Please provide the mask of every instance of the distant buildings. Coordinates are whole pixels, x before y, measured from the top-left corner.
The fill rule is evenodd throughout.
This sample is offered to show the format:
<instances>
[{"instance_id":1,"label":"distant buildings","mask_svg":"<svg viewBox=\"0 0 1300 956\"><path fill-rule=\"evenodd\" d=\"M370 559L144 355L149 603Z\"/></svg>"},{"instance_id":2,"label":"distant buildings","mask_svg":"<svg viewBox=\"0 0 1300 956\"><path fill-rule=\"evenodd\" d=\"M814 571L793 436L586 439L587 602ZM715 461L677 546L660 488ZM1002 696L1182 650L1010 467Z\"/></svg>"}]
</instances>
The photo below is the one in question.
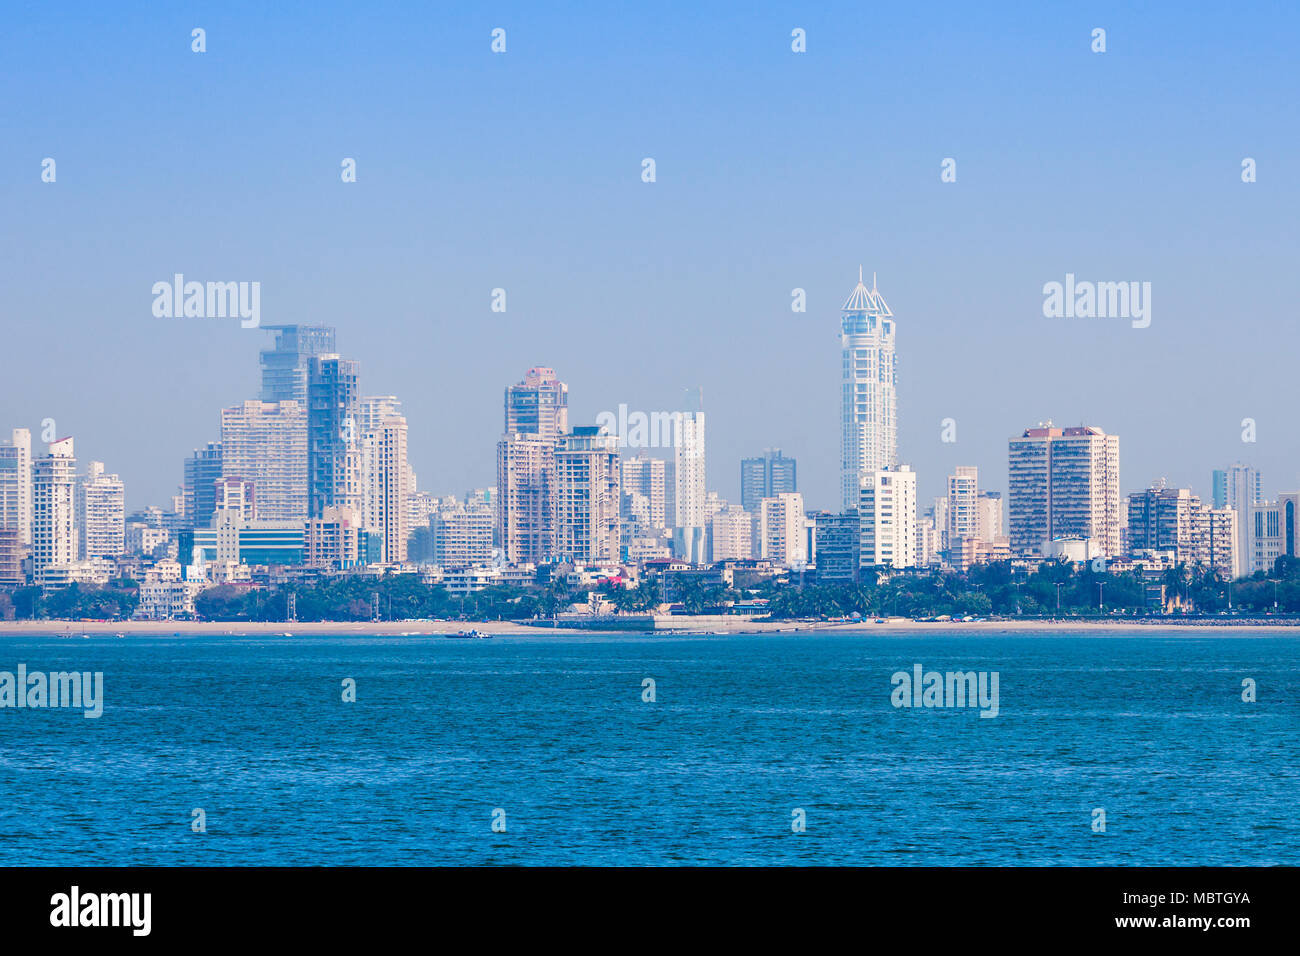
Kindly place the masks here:
<instances>
[{"instance_id":1,"label":"distant buildings","mask_svg":"<svg viewBox=\"0 0 1300 956\"><path fill-rule=\"evenodd\" d=\"M859 282L842 308L841 325L841 484L842 510L856 508L863 480L896 463L898 455L895 336L892 313L873 283L871 290L865 287L860 270Z\"/></svg>"},{"instance_id":2,"label":"distant buildings","mask_svg":"<svg viewBox=\"0 0 1300 956\"><path fill-rule=\"evenodd\" d=\"M979 505L978 469L972 466L957 466L953 475L947 478L947 538L949 543L958 537L975 538L979 537L980 514Z\"/></svg>"},{"instance_id":3,"label":"distant buildings","mask_svg":"<svg viewBox=\"0 0 1300 956\"><path fill-rule=\"evenodd\" d=\"M492 562L494 510L490 505L467 501L442 504L431 514L430 523L432 542L432 564L446 569L457 569L488 565Z\"/></svg>"},{"instance_id":4,"label":"distant buildings","mask_svg":"<svg viewBox=\"0 0 1300 956\"><path fill-rule=\"evenodd\" d=\"M710 520L711 561L716 562L726 560L749 560L754 557L755 515L741 506L730 505L713 515Z\"/></svg>"},{"instance_id":5,"label":"distant buildings","mask_svg":"<svg viewBox=\"0 0 1300 956\"><path fill-rule=\"evenodd\" d=\"M755 513L760 500L787 492L798 492L796 459L784 456L780 449L769 449L762 456L742 459L740 472L741 506L750 513Z\"/></svg>"},{"instance_id":6,"label":"distant buildings","mask_svg":"<svg viewBox=\"0 0 1300 956\"><path fill-rule=\"evenodd\" d=\"M216 509L215 485L225 474L223 466L222 446L220 442L210 442L202 449L196 449L184 463L182 489L185 523L191 528L208 526Z\"/></svg>"},{"instance_id":7,"label":"distant buildings","mask_svg":"<svg viewBox=\"0 0 1300 956\"><path fill-rule=\"evenodd\" d=\"M1168 488L1161 482L1144 491L1130 494L1128 500L1128 522L1129 550L1134 553L1149 551L1172 551L1175 563L1184 563L1203 572L1212 572L1229 580L1242 574L1239 563L1237 515L1231 508L1208 508L1187 488Z\"/></svg>"},{"instance_id":8,"label":"distant buildings","mask_svg":"<svg viewBox=\"0 0 1300 956\"><path fill-rule=\"evenodd\" d=\"M79 541L76 522L76 462L73 439L69 437L49 443L48 453L33 462L33 503L32 552L33 566L38 583L42 583L42 573L50 569L67 569L78 561Z\"/></svg>"},{"instance_id":9,"label":"distant buildings","mask_svg":"<svg viewBox=\"0 0 1300 956\"><path fill-rule=\"evenodd\" d=\"M504 410L504 433L497 446L497 485L498 493L496 538L507 562L543 564L555 553L557 490L555 470L556 443L568 428L568 389L551 368L535 367L529 370L522 381L505 389Z\"/></svg>"},{"instance_id":10,"label":"distant buildings","mask_svg":"<svg viewBox=\"0 0 1300 956\"><path fill-rule=\"evenodd\" d=\"M622 491L625 504L622 518L637 520L643 525L645 531L662 531L667 529L667 463L662 459L642 454L624 458L622 462Z\"/></svg>"},{"instance_id":11,"label":"distant buildings","mask_svg":"<svg viewBox=\"0 0 1300 956\"><path fill-rule=\"evenodd\" d=\"M706 509L706 471L705 416L703 411L678 412L674 420L675 465L674 472L674 518L673 541L674 556L695 563L705 563L705 531L708 520Z\"/></svg>"},{"instance_id":12,"label":"distant buildings","mask_svg":"<svg viewBox=\"0 0 1300 956\"><path fill-rule=\"evenodd\" d=\"M17 531L20 545L31 545L33 515L31 437L29 429L14 428L10 442L0 442L0 530Z\"/></svg>"},{"instance_id":13,"label":"distant buildings","mask_svg":"<svg viewBox=\"0 0 1300 956\"><path fill-rule=\"evenodd\" d=\"M860 489L858 512L860 524L860 566L865 567L887 566L894 568L912 568L917 566L916 475L907 464L891 468L881 469L864 476Z\"/></svg>"},{"instance_id":14,"label":"distant buildings","mask_svg":"<svg viewBox=\"0 0 1300 956\"><path fill-rule=\"evenodd\" d=\"M254 483L259 517L273 521L306 521L308 510L307 418L305 407L291 400L272 403L250 400L222 411L222 475L250 480Z\"/></svg>"},{"instance_id":15,"label":"distant buildings","mask_svg":"<svg viewBox=\"0 0 1300 956\"><path fill-rule=\"evenodd\" d=\"M620 460L618 452L618 437L596 426L578 426L560 439L555 455L556 493L556 553L563 560L582 563L617 563L620 557Z\"/></svg>"},{"instance_id":16,"label":"distant buildings","mask_svg":"<svg viewBox=\"0 0 1300 956\"><path fill-rule=\"evenodd\" d=\"M1009 476L1010 546L1017 551L1045 553L1049 540L1059 537L1092 537L1103 555L1116 556L1121 553L1121 511L1119 479L1119 438L1089 426L1060 428L1048 423L1027 429L1009 442Z\"/></svg>"},{"instance_id":17,"label":"distant buildings","mask_svg":"<svg viewBox=\"0 0 1300 956\"><path fill-rule=\"evenodd\" d=\"M808 512L806 517L813 527L813 548L809 558L816 566L818 582L824 584L847 584L857 580L860 561L861 528L857 509L851 509L844 513Z\"/></svg>"},{"instance_id":18,"label":"distant buildings","mask_svg":"<svg viewBox=\"0 0 1300 956\"><path fill-rule=\"evenodd\" d=\"M362 505L360 449L359 363L334 354L311 356L308 362L307 460L308 466L308 515L319 517L327 506L359 511Z\"/></svg>"},{"instance_id":19,"label":"distant buildings","mask_svg":"<svg viewBox=\"0 0 1300 956\"><path fill-rule=\"evenodd\" d=\"M301 325L262 325L262 329L277 333L274 348L260 352L261 376L261 388L260 399L265 402L295 401L305 409L308 403L308 375L310 357L335 353L335 330L329 327Z\"/></svg>"},{"instance_id":20,"label":"distant buildings","mask_svg":"<svg viewBox=\"0 0 1300 956\"><path fill-rule=\"evenodd\" d=\"M1237 566L1242 574L1250 573L1257 552L1264 552L1268 548L1254 541L1255 526L1254 517L1255 509L1264 503L1261 474L1256 468L1238 462L1225 469L1212 471L1212 488L1213 506L1217 509L1229 509L1235 512L1237 526L1239 530Z\"/></svg>"},{"instance_id":21,"label":"distant buildings","mask_svg":"<svg viewBox=\"0 0 1300 956\"><path fill-rule=\"evenodd\" d=\"M90 462L87 475L78 483L76 500L77 510L76 521L79 539L79 559L89 560L115 558L125 552L125 491L123 481L115 474L105 474L103 462Z\"/></svg>"},{"instance_id":22,"label":"distant buildings","mask_svg":"<svg viewBox=\"0 0 1300 956\"><path fill-rule=\"evenodd\" d=\"M553 368L535 367L529 369L522 381L506 388L504 406L504 433L508 435L516 433L555 440L568 430L568 386L559 380Z\"/></svg>"}]
</instances>

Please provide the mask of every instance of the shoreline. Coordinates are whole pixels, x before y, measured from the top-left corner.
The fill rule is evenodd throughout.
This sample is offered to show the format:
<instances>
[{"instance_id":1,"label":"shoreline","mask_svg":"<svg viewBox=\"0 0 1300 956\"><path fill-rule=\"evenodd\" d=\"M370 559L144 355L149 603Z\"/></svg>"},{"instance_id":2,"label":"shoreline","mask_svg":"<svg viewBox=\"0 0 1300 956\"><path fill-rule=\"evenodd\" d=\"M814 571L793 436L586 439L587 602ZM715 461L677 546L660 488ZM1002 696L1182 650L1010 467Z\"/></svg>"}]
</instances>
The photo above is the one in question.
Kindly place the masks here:
<instances>
[{"instance_id":1,"label":"shoreline","mask_svg":"<svg viewBox=\"0 0 1300 956\"><path fill-rule=\"evenodd\" d=\"M720 620L713 618L694 627L686 618L669 621L672 626L637 630L593 627L549 626L501 622L416 621L347 622L73 621L0 621L0 636L151 636L445 636L472 629L491 635L579 636L584 635L670 636L712 636L808 633L903 634L1006 633L1045 632L1051 634L1112 634L1139 631L1162 635L1233 632L1245 636L1266 633L1291 633L1300 638L1300 624L1292 622L1278 623L1212 621L1143 623L1139 620L1095 621L1033 621L923 622L900 619L880 623L869 621L788 621Z\"/></svg>"}]
</instances>

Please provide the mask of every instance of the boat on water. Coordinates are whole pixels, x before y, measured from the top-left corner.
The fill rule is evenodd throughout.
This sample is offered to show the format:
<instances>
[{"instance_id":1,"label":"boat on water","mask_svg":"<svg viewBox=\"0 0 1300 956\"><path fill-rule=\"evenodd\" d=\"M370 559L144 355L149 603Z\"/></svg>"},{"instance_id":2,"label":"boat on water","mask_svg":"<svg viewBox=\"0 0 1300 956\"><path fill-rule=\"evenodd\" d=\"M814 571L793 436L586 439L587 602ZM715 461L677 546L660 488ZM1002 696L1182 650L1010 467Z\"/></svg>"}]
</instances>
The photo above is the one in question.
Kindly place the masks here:
<instances>
[{"instance_id":1,"label":"boat on water","mask_svg":"<svg viewBox=\"0 0 1300 956\"><path fill-rule=\"evenodd\" d=\"M474 629L459 631L453 634L446 635L451 638L474 639L488 639L493 635Z\"/></svg>"}]
</instances>

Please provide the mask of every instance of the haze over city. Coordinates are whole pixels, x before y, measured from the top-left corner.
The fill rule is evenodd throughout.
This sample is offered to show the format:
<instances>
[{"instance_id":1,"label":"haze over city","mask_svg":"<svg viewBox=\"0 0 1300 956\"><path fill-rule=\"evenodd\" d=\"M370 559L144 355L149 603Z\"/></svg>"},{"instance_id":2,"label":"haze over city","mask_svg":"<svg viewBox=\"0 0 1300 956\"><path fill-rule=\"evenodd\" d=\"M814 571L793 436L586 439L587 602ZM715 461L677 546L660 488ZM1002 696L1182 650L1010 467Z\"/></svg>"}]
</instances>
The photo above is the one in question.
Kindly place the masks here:
<instances>
[{"instance_id":1,"label":"haze over city","mask_svg":"<svg viewBox=\"0 0 1300 956\"><path fill-rule=\"evenodd\" d=\"M709 419L708 486L736 500L739 459L776 446L797 457L808 507L835 507L838 493L838 314L862 267L875 274L898 323L900 458L914 466L926 501L958 464L980 466L982 486L1006 489L1007 439L1040 420L1098 425L1121 437L1125 494L1163 476L1208 498L1210 470L1240 459L1260 469L1267 495L1300 485L1290 414L1300 388L1289 373L1296 201L1293 49L1296 10L1277 6L1230 18L1194 6L1160 11L1101 6L1084 14L1028 4L1007 11L871 9L841 3L796 17L777 5L735 12L684 6L583 15L560 24L521 4L477 13L380 4L341 33L291 9L237 5L160 15L143 4L52 22L38 9L12 10L0 43L7 113L0 164L5 373L0 422L38 432L45 418L125 481L129 508L168 502L191 450L219 437L219 410L258 395L257 354L271 336L230 319L156 319L150 286L172 276L261 282L262 322L334 325L341 353L360 361L364 393L399 395L410 425L410 458L423 490L455 494L492 483L502 390L534 365L550 365L569 386L575 425L614 409L679 410L701 386ZM1065 277L1152 283L1152 323L1043 317L1043 284ZM204 56L175 41L194 20L208 31ZM508 52L489 55L489 27L508 30ZM1093 53L1087 37L1098 23L1107 27L1107 52ZM791 55L791 28L807 31L807 53ZM58 160L58 182L41 182L42 158ZM357 182L340 182L340 161L355 158ZM940 441L942 419L956 419L957 443ZM490 311L493 288L508 291L507 312ZM1257 422L1257 443L1241 442L1243 418ZM1244 157L1258 162L1258 181L1242 183ZM807 312L790 311L794 288L806 289ZM940 181L944 159L956 159L956 182ZM641 180L645 157L657 161L655 182Z\"/></svg>"}]
</instances>

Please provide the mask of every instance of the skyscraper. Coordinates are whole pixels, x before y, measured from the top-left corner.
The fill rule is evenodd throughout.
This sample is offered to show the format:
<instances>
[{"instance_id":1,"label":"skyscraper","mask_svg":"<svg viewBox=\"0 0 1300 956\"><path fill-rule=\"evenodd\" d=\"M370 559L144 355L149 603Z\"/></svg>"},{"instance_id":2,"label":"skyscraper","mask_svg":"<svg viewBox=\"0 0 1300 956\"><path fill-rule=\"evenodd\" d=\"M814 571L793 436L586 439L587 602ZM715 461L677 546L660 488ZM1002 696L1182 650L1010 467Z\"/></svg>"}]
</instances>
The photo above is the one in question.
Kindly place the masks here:
<instances>
[{"instance_id":1,"label":"skyscraper","mask_svg":"<svg viewBox=\"0 0 1300 956\"><path fill-rule=\"evenodd\" d=\"M860 534L859 558L862 567L887 566L894 568L911 568L917 566L916 475L908 465L902 465L876 471L864 477L859 490L859 514Z\"/></svg>"},{"instance_id":2,"label":"skyscraper","mask_svg":"<svg viewBox=\"0 0 1300 956\"><path fill-rule=\"evenodd\" d=\"M69 437L49 443L48 454L33 461L33 506L32 547L33 567L39 582L41 572L48 568L67 568L77 561L79 544L76 520L76 464L73 439Z\"/></svg>"},{"instance_id":3,"label":"skyscraper","mask_svg":"<svg viewBox=\"0 0 1300 956\"><path fill-rule=\"evenodd\" d=\"M621 466L623 495L634 494L644 496L646 504L645 522L650 529L667 529L666 506L666 461L641 454L624 459Z\"/></svg>"},{"instance_id":4,"label":"skyscraper","mask_svg":"<svg viewBox=\"0 0 1300 956\"><path fill-rule=\"evenodd\" d=\"M1216 470L1212 472L1213 501L1215 509L1231 509L1237 514L1236 525L1238 532L1238 552L1237 567L1241 573L1249 573L1254 561L1254 555L1257 549L1254 537L1255 524L1253 515L1255 509L1264 503L1261 475L1257 468L1237 462L1226 469Z\"/></svg>"},{"instance_id":5,"label":"skyscraper","mask_svg":"<svg viewBox=\"0 0 1300 956\"><path fill-rule=\"evenodd\" d=\"M319 518L327 506L356 511L361 509L361 477L359 416L359 364L335 354L311 356L308 365L308 407L307 430L308 478L308 515Z\"/></svg>"},{"instance_id":6,"label":"skyscraper","mask_svg":"<svg viewBox=\"0 0 1300 956\"><path fill-rule=\"evenodd\" d=\"M251 400L222 411L222 476L242 478L253 481L259 519L270 521L305 521L308 509L307 419L306 408L293 401L269 403Z\"/></svg>"},{"instance_id":7,"label":"skyscraper","mask_svg":"<svg viewBox=\"0 0 1300 956\"><path fill-rule=\"evenodd\" d=\"M967 538L975 538L979 536L979 512L978 469L974 466L957 466L953 474L948 477L947 540L954 543L957 537Z\"/></svg>"},{"instance_id":8,"label":"skyscraper","mask_svg":"<svg viewBox=\"0 0 1300 956\"><path fill-rule=\"evenodd\" d=\"M204 449L196 449L184 464L182 491L184 502L184 524L189 528L208 527L216 508L215 495L215 484L223 475L222 447L220 442L209 442Z\"/></svg>"},{"instance_id":9,"label":"skyscraper","mask_svg":"<svg viewBox=\"0 0 1300 956\"><path fill-rule=\"evenodd\" d=\"M276 332L275 348L261 351L260 360L262 373L261 400L265 402L295 401L307 408L308 374L309 358L335 352L335 330L329 327L301 325L262 325L261 329Z\"/></svg>"},{"instance_id":10,"label":"skyscraper","mask_svg":"<svg viewBox=\"0 0 1300 956\"><path fill-rule=\"evenodd\" d=\"M567 385L559 380L553 368L535 367L528 370L523 381L506 389L504 406L505 416L504 433L532 435L555 439L568 430L568 400Z\"/></svg>"},{"instance_id":11,"label":"skyscraper","mask_svg":"<svg viewBox=\"0 0 1300 956\"><path fill-rule=\"evenodd\" d=\"M741 503L743 508L754 514L759 502L764 498L773 497L782 493L798 491L797 482L797 467L795 458L784 457L780 448L766 450L762 456L741 459Z\"/></svg>"},{"instance_id":12,"label":"skyscraper","mask_svg":"<svg viewBox=\"0 0 1300 956\"><path fill-rule=\"evenodd\" d=\"M862 479L898 463L895 334L892 313L874 284L870 290L865 287L860 269L859 282L842 308L841 327L842 373L841 412L841 469L842 507L846 510L857 507Z\"/></svg>"},{"instance_id":13,"label":"skyscraper","mask_svg":"<svg viewBox=\"0 0 1300 956\"><path fill-rule=\"evenodd\" d=\"M118 475L105 474L103 463L91 461L87 473L78 485L76 505L77 509L76 521L79 540L79 557L87 560L115 557L125 552L125 505L124 484Z\"/></svg>"},{"instance_id":14,"label":"skyscraper","mask_svg":"<svg viewBox=\"0 0 1300 956\"><path fill-rule=\"evenodd\" d=\"M29 429L14 428L10 442L0 442L0 530L13 530L19 533L19 543L30 546L32 539L32 522L33 516L31 438Z\"/></svg>"},{"instance_id":15,"label":"skyscraper","mask_svg":"<svg viewBox=\"0 0 1300 956\"><path fill-rule=\"evenodd\" d=\"M1015 550L1045 553L1048 542L1057 538L1091 538L1101 555L1117 556L1121 549L1121 509L1119 483L1119 437L1090 426L1059 428L1049 422L1029 429L1009 442L1009 495L1010 545Z\"/></svg>"},{"instance_id":16,"label":"skyscraper","mask_svg":"<svg viewBox=\"0 0 1300 956\"><path fill-rule=\"evenodd\" d=\"M555 454L556 496L556 552L566 560L590 564L618 562L620 552L620 459L618 453L618 437L596 426L579 426L561 438Z\"/></svg>"},{"instance_id":17,"label":"skyscraper","mask_svg":"<svg viewBox=\"0 0 1300 956\"><path fill-rule=\"evenodd\" d=\"M367 531L377 536L381 542L380 559L382 563L400 563L406 561L408 528L407 501L410 471L407 464L407 422L403 416L390 416L385 418L366 432L363 439L363 456L365 460L364 525Z\"/></svg>"},{"instance_id":18,"label":"skyscraper","mask_svg":"<svg viewBox=\"0 0 1300 956\"><path fill-rule=\"evenodd\" d=\"M549 559L554 551L555 471L555 442L551 439L517 433L505 436L498 442L497 457L498 470L497 537L507 562L515 563L540 563Z\"/></svg>"},{"instance_id":19,"label":"skyscraper","mask_svg":"<svg viewBox=\"0 0 1300 956\"><path fill-rule=\"evenodd\" d=\"M558 440L568 429L568 389L551 368L535 367L528 371L523 381L505 388L503 434L497 445L497 538L507 561L514 563L541 563L554 555L556 502L555 454Z\"/></svg>"},{"instance_id":20,"label":"skyscraper","mask_svg":"<svg viewBox=\"0 0 1300 956\"><path fill-rule=\"evenodd\" d=\"M806 543L804 506L802 496L796 492L784 492L761 500L755 513L754 551L756 557L767 559L790 568L799 568L807 563L808 556Z\"/></svg>"},{"instance_id":21,"label":"skyscraper","mask_svg":"<svg viewBox=\"0 0 1300 956\"><path fill-rule=\"evenodd\" d=\"M674 472L675 494L674 556L695 563L702 563L706 560L705 547L705 532L709 517L706 510L706 480L705 419L703 411L678 412L674 420L675 465Z\"/></svg>"}]
</instances>

